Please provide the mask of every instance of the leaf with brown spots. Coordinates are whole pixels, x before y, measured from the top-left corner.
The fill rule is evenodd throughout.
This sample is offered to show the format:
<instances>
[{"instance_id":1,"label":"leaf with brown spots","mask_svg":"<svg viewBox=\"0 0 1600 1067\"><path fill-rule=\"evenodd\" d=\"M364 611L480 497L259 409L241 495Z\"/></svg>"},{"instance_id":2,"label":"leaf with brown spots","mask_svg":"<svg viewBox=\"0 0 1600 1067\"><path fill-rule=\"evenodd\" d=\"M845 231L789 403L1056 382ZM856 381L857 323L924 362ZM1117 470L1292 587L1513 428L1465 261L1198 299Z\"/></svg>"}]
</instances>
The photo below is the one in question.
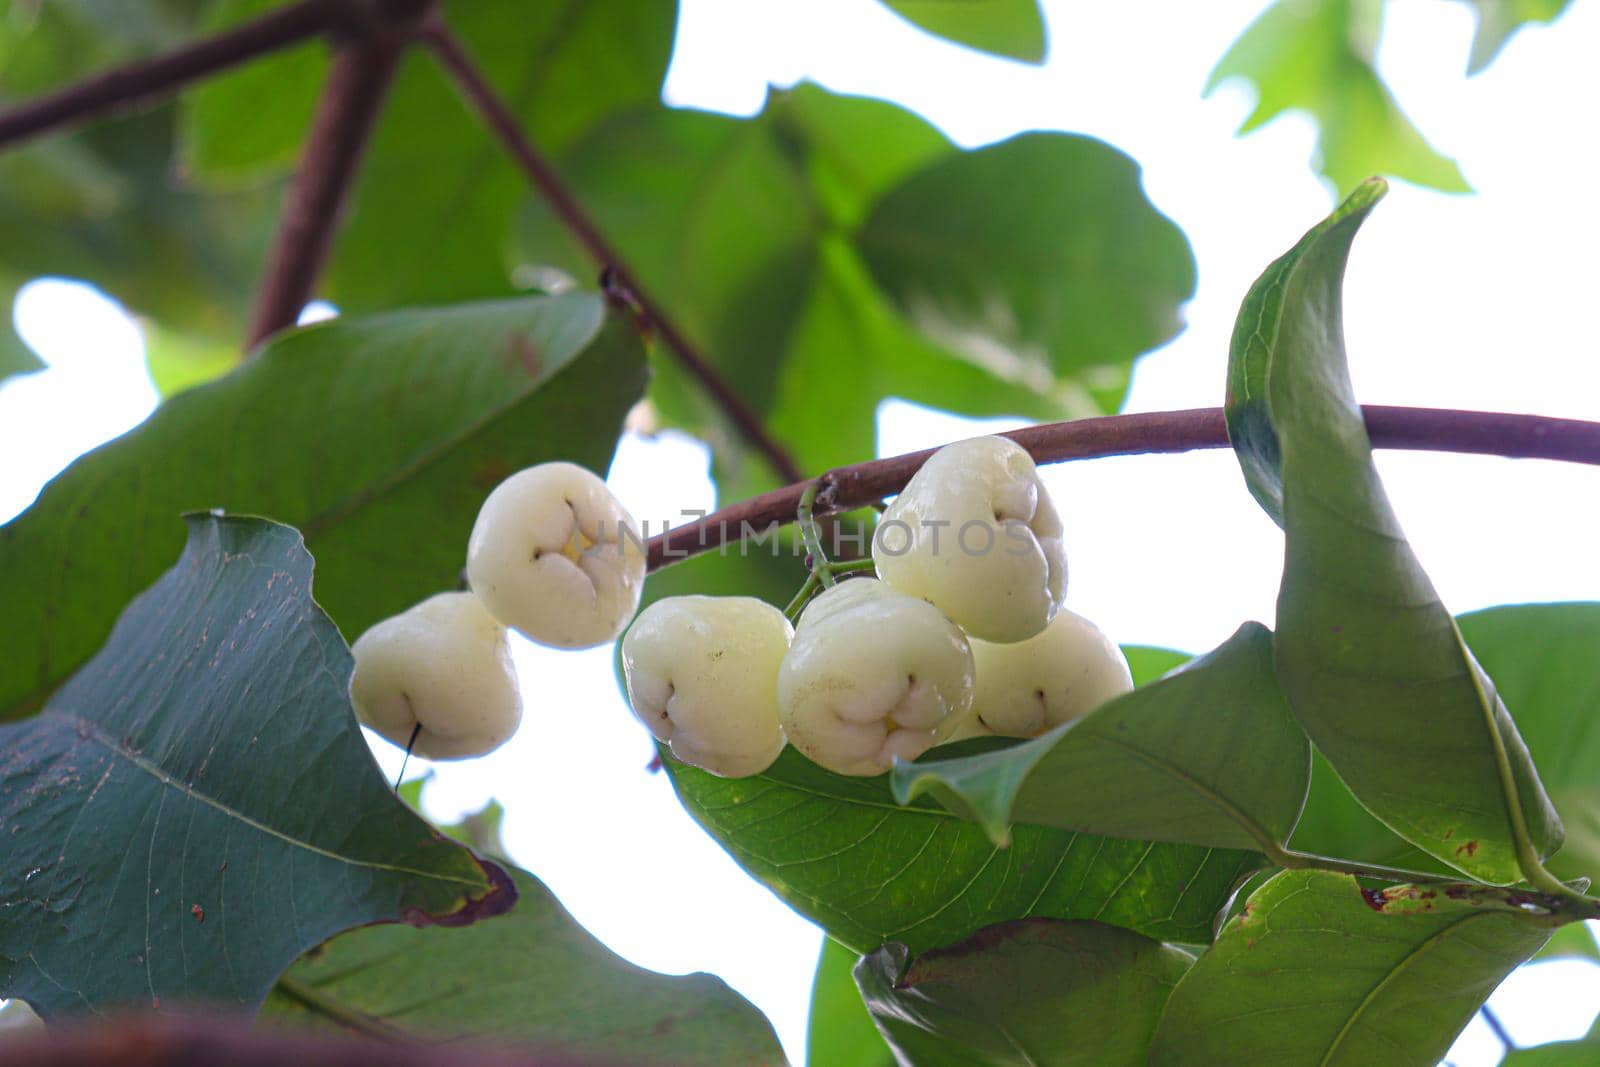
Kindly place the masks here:
<instances>
[{"instance_id":1,"label":"leaf with brown spots","mask_svg":"<svg viewBox=\"0 0 1600 1067\"><path fill-rule=\"evenodd\" d=\"M0 996L21 996L46 1018L134 1005L183 1009L201 1001L252 1010L294 958L338 931L366 923L457 924L506 912L517 896L504 872L439 834L397 800L372 760L347 698L351 654L312 596L312 560L296 530L263 520L209 515L191 516L189 542L177 564L124 612L105 647L32 719L0 730Z\"/></svg>"},{"instance_id":2,"label":"leaf with brown spots","mask_svg":"<svg viewBox=\"0 0 1600 1067\"><path fill-rule=\"evenodd\" d=\"M1282 872L1261 886L1174 990L1150 1050L1150 1067L1261 1064L1369 1065L1435 1063L1505 975L1536 952L1556 928L1532 895L1480 886L1401 886L1366 891L1350 876L1312 870Z\"/></svg>"}]
</instances>

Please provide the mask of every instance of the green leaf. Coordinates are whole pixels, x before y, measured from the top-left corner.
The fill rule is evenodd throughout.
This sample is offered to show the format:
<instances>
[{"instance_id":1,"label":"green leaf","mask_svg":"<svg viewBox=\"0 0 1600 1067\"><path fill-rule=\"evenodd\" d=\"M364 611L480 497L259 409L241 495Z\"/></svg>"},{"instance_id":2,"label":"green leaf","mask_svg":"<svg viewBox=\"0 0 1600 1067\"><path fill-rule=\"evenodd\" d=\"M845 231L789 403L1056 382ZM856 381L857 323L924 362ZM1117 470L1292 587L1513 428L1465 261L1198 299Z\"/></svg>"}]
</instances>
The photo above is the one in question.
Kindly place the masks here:
<instances>
[{"instance_id":1,"label":"green leaf","mask_svg":"<svg viewBox=\"0 0 1600 1067\"><path fill-rule=\"evenodd\" d=\"M888 941L902 941L913 954L960 939L996 922L1029 917L1098 919L1164 940L1199 944L1210 940L1214 920L1239 880L1262 862L1254 853L1100 838L1041 827L1017 826L1010 848L995 849L980 828L932 804L899 807L890 792L888 777L848 778L825 771L790 748L761 776L725 780L667 758L664 762L681 800L694 818L752 875L854 952L869 953Z\"/></svg>"},{"instance_id":2,"label":"green leaf","mask_svg":"<svg viewBox=\"0 0 1600 1067\"><path fill-rule=\"evenodd\" d=\"M639 336L629 321L610 318L597 296L576 294L336 320L284 334L234 374L171 398L140 428L81 458L48 486L31 509L0 530L0 583L7 591L7 610L0 614L0 720L28 714L100 645L126 599L160 573L181 546L176 515L208 506L262 514L299 525L318 558L318 598L349 636L458 581L468 533L483 498L504 476L535 462L560 458L604 471L625 413L641 393L645 371Z\"/></svg>"},{"instance_id":3,"label":"green leaf","mask_svg":"<svg viewBox=\"0 0 1600 1067\"><path fill-rule=\"evenodd\" d=\"M1454 899L1442 889L1404 887L1364 892L1351 876L1304 870L1283 872L1258 890L1174 990L1150 1051L1151 1067L1265 1063L1343 1065L1435 1063L1505 975L1536 952L1552 932L1546 921L1488 898Z\"/></svg>"},{"instance_id":4,"label":"green leaf","mask_svg":"<svg viewBox=\"0 0 1600 1067\"><path fill-rule=\"evenodd\" d=\"M1459 617L1460 630L1512 713L1567 831L1565 843L1549 862L1550 870L1562 879L1600 875L1600 665L1594 653L1600 646L1600 603L1560 603L1498 607Z\"/></svg>"},{"instance_id":5,"label":"green leaf","mask_svg":"<svg viewBox=\"0 0 1600 1067\"><path fill-rule=\"evenodd\" d=\"M722 1065L780 1065L785 1063L770 1025L754 1007L712 975L665 976L627 963L582 928L535 877L513 868L518 905L507 916L464 929L413 929L395 926L363 928L336 937L291 967L264 1007L263 1019L272 1024L352 1029L393 1039L472 1040L532 1047L545 1054L606 1061Z\"/></svg>"},{"instance_id":6,"label":"green leaf","mask_svg":"<svg viewBox=\"0 0 1600 1067\"><path fill-rule=\"evenodd\" d=\"M1478 666L1404 536L1373 465L1369 440L1348 376L1342 337L1341 286L1348 250L1359 226L1387 188L1376 180L1363 186L1263 274L1245 298L1233 335L1228 376L1228 426L1253 495L1286 531L1286 551L1275 647L1277 675L1297 719L1363 805L1408 841L1460 871L1497 885L1542 875L1537 862L1560 846L1562 826L1514 723L1486 673Z\"/></svg>"},{"instance_id":7,"label":"green leaf","mask_svg":"<svg viewBox=\"0 0 1600 1067\"><path fill-rule=\"evenodd\" d=\"M897 764L891 775L895 798L904 803L928 791L956 811L972 815L998 844L1008 839L1011 823L1057 827L1111 836L1273 852L1286 843L1306 797L1310 767L1310 744L1290 715L1272 674L1272 633L1249 622L1217 650L1176 673L1108 702L1085 717L1005 749L952 759Z\"/></svg>"},{"instance_id":8,"label":"green leaf","mask_svg":"<svg viewBox=\"0 0 1600 1067\"><path fill-rule=\"evenodd\" d=\"M1551 23L1570 6L1571 0L1465 0L1477 12L1478 24L1472 44L1467 70L1468 75L1479 73L1490 65L1511 37L1529 23Z\"/></svg>"},{"instance_id":9,"label":"green leaf","mask_svg":"<svg viewBox=\"0 0 1600 1067\"><path fill-rule=\"evenodd\" d=\"M895 1067L894 1056L875 1026L852 976L858 956L830 938L825 936L813 985L807 1037L807 1067Z\"/></svg>"},{"instance_id":10,"label":"green leaf","mask_svg":"<svg viewBox=\"0 0 1600 1067\"><path fill-rule=\"evenodd\" d=\"M32 373L43 369L47 366L30 347L23 341L14 328L13 313L17 287L8 285L0 280L0 383L12 376Z\"/></svg>"},{"instance_id":11,"label":"green leaf","mask_svg":"<svg viewBox=\"0 0 1600 1067\"><path fill-rule=\"evenodd\" d=\"M1079 381L1094 394L1101 379L1110 387L1094 398L1103 409L1115 410L1125 385L1116 371L1142 353L1169 341L1183 327L1178 307L1194 293L1195 267L1182 231L1154 209L1142 190L1139 167L1131 158L1098 140L1076 135L1028 133L978 151L956 154L932 163L883 197L855 236L866 264L901 312L931 339L979 364L997 363L1018 380L1036 380L1040 389L1057 380Z\"/></svg>"},{"instance_id":12,"label":"green leaf","mask_svg":"<svg viewBox=\"0 0 1600 1067\"><path fill-rule=\"evenodd\" d=\"M1037 0L883 0L884 4L909 21L929 32L981 51L994 53L1031 63L1043 62L1046 48L1045 24Z\"/></svg>"},{"instance_id":13,"label":"green leaf","mask_svg":"<svg viewBox=\"0 0 1600 1067\"><path fill-rule=\"evenodd\" d=\"M175 124L172 106L97 123L65 137L46 138L0 155L0 279L11 285L42 275L82 279L102 289L136 314L197 345L237 348L271 235L277 207L276 189L242 189L223 195L203 195L173 172Z\"/></svg>"},{"instance_id":14,"label":"green leaf","mask_svg":"<svg viewBox=\"0 0 1600 1067\"><path fill-rule=\"evenodd\" d=\"M1194 961L1186 953L1124 929L1090 921L1062 922L1035 918L993 926L957 944L924 953L907 966L909 954L902 944L887 945L861 961L854 973L876 1021L908 1067L1129 1067L1142 1064L1167 998Z\"/></svg>"},{"instance_id":15,"label":"green leaf","mask_svg":"<svg viewBox=\"0 0 1600 1067\"><path fill-rule=\"evenodd\" d=\"M328 51L322 42L315 40L284 48L207 79L179 99L179 162L185 173L207 187L224 189L285 175L295 166L329 67ZM282 6L281 0L224 0L211 6L200 33L211 34L229 29Z\"/></svg>"},{"instance_id":16,"label":"green leaf","mask_svg":"<svg viewBox=\"0 0 1600 1067\"><path fill-rule=\"evenodd\" d=\"M1433 148L1404 114L1373 67L1381 27L1382 0L1278 0L1241 34L1211 73L1206 92L1231 79L1244 79L1256 88L1257 104L1238 132L1249 133L1289 110L1306 112L1317 124L1319 132L1314 166L1342 196L1370 175L1383 174L1447 192L1471 192L1456 163Z\"/></svg>"},{"instance_id":17,"label":"green leaf","mask_svg":"<svg viewBox=\"0 0 1600 1067\"><path fill-rule=\"evenodd\" d=\"M972 414L1019 414L1044 419L1114 410L1122 401L1133 356L1171 336L1193 285L1193 260L1182 237L1144 198L1133 163L1107 144L1062 134L1037 134L966 154L923 120L894 105L802 87L772 96L762 114L751 120L649 107L617 113L572 146L560 161L563 174L642 280L806 469L822 470L872 452L876 406L888 395ZM713 442L721 488L738 495L768 487L764 470L750 473L737 437L672 360L665 360L651 396L662 417ZM545 204L530 200L521 227L522 259L580 277L592 269ZM947 288L966 302L939 320L928 286L947 271L955 276ZM826 405L815 404L817 382L850 380ZM1042 188L1031 197L1007 197L1019 175ZM1018 308L1017 318L992 314L999 304ZM937 255L936 272L922 265L922 251ZM981 292L970 280L985 271Z\"/></svg>"},{"instance_id":18,"label":"green leaf","mask_svg":"<svg viewBox=\"0 0 1600 1067\"><path fill-rule=\"evenodd\" d=\"M1129 664L1131 675L1136 686L1143 686L1157 680L1194 659L1190 654L1160 647L1123 645L1122 650Z\"/></svg>"},{"instance_id":19,"label":"green leaf","mask_svg":"<svg viewBox=\"0 0 1600 1067\"><path fill-rule=\"evenodd\" d=\"M1582 959L1600 962L1600 945L1589 922L1576 922L1562 927L1556 931L1550 940L1533 958L1533 962L1561 959Z\"/></svg>"},{"instance_id":20,"label":"green leaf","mask_svg":"<svg viewBox=\"0 0 1600 1067\"><path fill-rule=\"evenodd\" d=\"M1574 1041L1554 1042L1528 1048L1512 1049L1500 1062L1500 1067L1590 1067L1600 1060L1600 1032L1593 1031L1583 1038Z\"/></svg>"},{"instance_id":21,"label":"green leaf","mask_svg":"<svg viewBox=\"0 0 1600 1067\"><path fill-rule=\"evenodd\" d=\"M352 660L336 629L311 597L312 560L296 530L261 520L201 515L189 519L190 537L179 562L124 612L105 647L29 722L0 727L0 822L7 850L0 880L0 996L21 996L46 1017L133 1005L157 1008L202 1000L252 1010L295 957L336 932L364 923L461 924L509 909L516 896L503 872L445 839L396 800L367 749L346 695Z\"/></svg>"}]
</instances>

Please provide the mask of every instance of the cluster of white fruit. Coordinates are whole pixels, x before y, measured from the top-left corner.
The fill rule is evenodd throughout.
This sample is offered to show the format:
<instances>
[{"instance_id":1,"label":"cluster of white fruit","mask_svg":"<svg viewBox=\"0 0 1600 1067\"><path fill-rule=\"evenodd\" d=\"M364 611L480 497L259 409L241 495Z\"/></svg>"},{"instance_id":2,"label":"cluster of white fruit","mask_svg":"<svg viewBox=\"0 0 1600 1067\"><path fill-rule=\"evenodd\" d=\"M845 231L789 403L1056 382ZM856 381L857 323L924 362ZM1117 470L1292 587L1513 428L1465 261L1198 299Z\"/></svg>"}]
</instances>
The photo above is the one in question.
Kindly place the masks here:
<instances>
[{"instance_id":1,"label":"cluster of white fruit","mask_svg":"<svg viewBox=\"0 0 1600 1067\"><path fill-rule=\"evenodd\" d=\"M760 774L790 742L813 761L843 775L877 775L944 742L980 735L1030 737L1080 716L1132 686L1125 658L1093 624L1061 607L1067 581L1061 522L1029 455L1009 439L986 437L951 444L933 455L885 512L872 551L878 577L832 580L792 625L785 613L753 597L680 596L663 599L639 614L620 645L628 695L634 712L680 761L732 778ZM620 633L639 607L646 557L635 522L595 474L569 463L548 463L522 471L495 488L482 507L468 544L466 573L471 592L442 593L372 627L355 642L351 697L360 720L391 741L433 760L483 755L509 739L521 721L521 700L506 641L508 625L539 644L572 649L605 644Z\"/></svg>"},{"instance_id":2,"label":"cluster of white fruit","mask_svg":"<svg viewBox=\"0 0 1600 1067\"><path fill-rule=\"evenodd\" d=\"M538 644L569 649L592 647L614 640L637 611L645 575L645 555L635 522L595 474L572 463L541 463L509 477L491 493L480 510L468 542L466 573L471 592L440 593L370 628L351 646L355 664L349 692L359 719L387 739L431 760L460 759L483 755L514 735L522 715L521 697L506 640L508 625Z\"/></svg>"},{"instance_id":3,"label":"cluster of white fruit","mask_svg":"<svg viewBox=\"0 0 1600 1067\"><path fill-rule=\"evenodd\" d=\"M688 596L663 599L644 610L624 638L621 650L629 697L635 712L678 759L722 776L747 776L766 770L789 742L823 768L852 776L887 772L896 758L914 759L936 744L977 735L1033 736L1082 715L1133 686L1123 654L1092 623L1061 608L1066 582L1061 522L1028 454L1009 439L986 437L951 444L932 456L885 512L872 550L878 578L841 579L812 600L793 629L784 613L756 598Z\"/></svg>"}]
</instances>

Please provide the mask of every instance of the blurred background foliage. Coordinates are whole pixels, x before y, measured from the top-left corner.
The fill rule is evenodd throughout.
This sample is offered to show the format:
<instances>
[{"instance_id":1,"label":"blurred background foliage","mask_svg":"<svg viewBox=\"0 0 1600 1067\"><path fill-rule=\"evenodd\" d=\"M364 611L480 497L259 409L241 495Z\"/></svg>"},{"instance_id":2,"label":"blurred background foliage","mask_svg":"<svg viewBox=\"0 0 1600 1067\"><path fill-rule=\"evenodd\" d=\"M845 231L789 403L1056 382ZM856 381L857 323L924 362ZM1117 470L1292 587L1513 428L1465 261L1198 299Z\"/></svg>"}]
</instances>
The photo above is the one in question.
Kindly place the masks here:
<instances>
[{"instance_id":1,"label":"blurred background foliage","mask_svg":"<svg viewBox=\"0 0 1600 1067\"><path fill-rule=\"evenodd\" d=\"M649 0L574 0L531 7L506 0L445 0L444 14L615 246L804 469L817 471L870 453L875 406L891 395L970 415L1008 413L1050 419L1117 410L1135 358L1182 330L1182 305L1194 290L1194 260L1180 229L1145 198L1136 161L1098 139L1040 132L966 152L902 107L803 85L775 92L752 119L667 107L661 95L677 22L673 6ZM81 278L115 296L142 322L153 380L167 394L219 375L238 362L251 295L328 66L328 43L315 41L256 60L155 107L35 140L0 155L0 299L39 274ZM351 313L593 283L597 270L478 124L429 57L415 50L404 62L359 178L320 296ZM1216 66L1210 85L1244 78L1258 95L1245 132L1287 111L1306 111L1319 126L1318 166L1336 193L1375 172L1442 189L1466 190L1462 173L1404 115L1372 66L1382 26L1383 0L1279 0L1247 28ZM275 0L35 0L10 4L0 18L0 104L26 99L122 61L155 53L279 7ZM712 444L721 491L730 498L770 487L778 479L670 358L659 357L642 425L682 427ZM1048 41L1036 0L886 0L894 11L927 31L1028 63L1043 59ZM1564 0L1470 0L1481 20L1468 69L1480 71L1521 24L1555 18ZM6 322L0 330L0 377L40 367ZM848 374L826 407L805 401Z\"/></svg>"}]
</instances>

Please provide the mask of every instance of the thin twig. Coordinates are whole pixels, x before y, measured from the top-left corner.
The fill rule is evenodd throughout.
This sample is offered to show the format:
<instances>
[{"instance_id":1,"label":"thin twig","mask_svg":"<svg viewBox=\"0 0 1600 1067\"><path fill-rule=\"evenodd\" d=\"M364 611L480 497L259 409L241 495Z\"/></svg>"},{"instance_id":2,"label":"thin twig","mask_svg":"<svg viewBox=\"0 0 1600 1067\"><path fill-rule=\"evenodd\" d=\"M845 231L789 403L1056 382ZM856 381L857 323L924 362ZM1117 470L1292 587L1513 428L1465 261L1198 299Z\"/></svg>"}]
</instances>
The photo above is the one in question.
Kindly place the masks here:
<instances>
[{"instance_id":1,"label":"thin twig","mask_svg":"<svg viewBox=\"0 0 1600 1067\"><path fill-rule=\"evenodd\" d=\"M345 41L336 54L291 188L262 282L247 339L247 351L278 330L294 325L313 293L342 218L348 192L392 81L401 53L415 34L415 21L427 3L411 3L404 8L391 3L396 18Z\"/></svg>"},{"instance_id":2,"label":"thin twig","mask_svg":"<svg viewBox=\"0 0 1600 1067\"><path fill-rule=\"evenodd\" d=\"M1509 1053L1516 1050L1518 1046L1494 1011L1493 1012L1485 1002L1479 1009L1480 1014L1489 1028L1499 1040L1505 1053Z\"/></svg>"},{"instance_id":3,"label":"thin twig","mask_svg":"<svg viewBox=\"0 0 1600 1067\"><path fill-rule=\"evenodd\" d=\"M689 374L699 381L753 447L763 455L779 475L787 481L799 481L803 472L784 446L769 434L759 417L643 286L641 281L584 210L555 169L524 134L519 121L488 82L462 44L440 19L434 18L424 28L424 40L470 104L599 267L609 269L619 286L632 296L653 328Z\"/></svg>"},{"instance_id":4,"label":"thin twig","mask_svg":"<svg viewBox=\"0 0 1600 1067\"><path fill-rule=\"evenodd\" d=\"M128 63L22 104L0 115L0 147L12 145L37 135L162 98L189 83L219 71L332 30L358 30L394 4L382 0L303 0L236 27L162 55Z\"/></svg>"},{"instance_id":5,"label":"thin twig","mask_svg":"<svg viewBox=\"0 0 1600 1067\"><path fill-rule=\"evenodd\" d=\"M1529 415L1437 409L1370 406L1363 408L1369 437L1376 448L1498 455L1511 458L1537 458L1600 465L1600 423ZM748 499L651 538L647 546L650 570L740 540L742 533L757 532L793 521L801 496L813 482L820 485L815 514L836 513L871 504L900 491L935 450L928 450L849 466ZM1002 434L1023 446L1040 463L1136 454L1173 453L1229 446L1222 409L1209 408L1100 417L1034 426Z\"/></svg>"}]
</instances>

